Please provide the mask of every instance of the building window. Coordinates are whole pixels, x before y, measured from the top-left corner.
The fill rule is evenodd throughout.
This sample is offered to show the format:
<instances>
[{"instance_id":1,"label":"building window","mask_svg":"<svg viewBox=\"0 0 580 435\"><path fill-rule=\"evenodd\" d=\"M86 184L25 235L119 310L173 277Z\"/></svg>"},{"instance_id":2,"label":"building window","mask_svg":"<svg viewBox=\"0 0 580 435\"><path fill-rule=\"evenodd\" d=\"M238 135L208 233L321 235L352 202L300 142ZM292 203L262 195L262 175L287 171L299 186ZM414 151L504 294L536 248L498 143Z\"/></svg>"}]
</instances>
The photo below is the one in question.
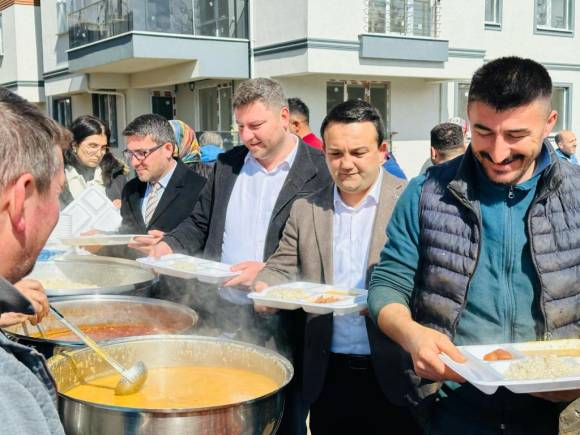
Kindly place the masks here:
<instances>
[{"instance_id":1,"label":"building window","mask_svg":"<svg viewBox=\"0 0 580 435\"><path fill-rule=\"evenodd\" d=\"M57 24L57 34L63 34L68 32L68 21L67 4L67 0L56 0Z\"/></svg>"},{"instance_id":2,"label":"building window","mask_svg":"<svg viewBox=\"0 0 580 435\"><path fill-rule=\"evenodd\" d=\"M485 0L485 29L491 29L496 30L501 27L502 0Z\"/></svg>"},{"instance_id":3,"label":"building window","mask_svg":"<svg viewBox=\"0 0 580 435\"><path fill-rule=\"evenodd\" d=\"M1 12L0 15L0 56L2 56L4 55L3 44L3 16Z\"/></svg>"},{"instance_id":4,"label":"building window","mask_svg":"<svg viewBox=\"0 0 580 435\"><path fill-rule=\"evenodd\" d=\"M368 0L367 11L367 28L369 33L392 33L416 36L433 37L437 37L439 32L438 29L439 15L438 10L438 0Z\"/></svg>"},{"instance_id":5,"label":"building window","mask_svg":"<svg viewBox=\"0 0 580 435\"><path fill-rule=\"evenodd\" d=\"M72 121L72 112L71 97L66 97L64 98L59 98L53 99L52 110L53 118L62 125L67 128L71 127Z\"/></svg>"},{"instance_id":6,"label":"building window","mask_svg":"<svg viewBox=\"0 0 580 435\"><path fill-rule=\"evenodd\" d=\"M553 89L552 98L552 108L558 112L558 120L552 131L553 136L561 130L569 129L570 127L571 114L570 113L571 109L570 105L571 99L570 100L571 86L559 86L555 85Z\"/></svg>"},{"instance_id":7,"label":"building window","mask_svg":"<svg viewBox=\"0 0 580 435\"><path fill-rule=\"evenodd\" d=\"M390 111L389 107L390 95L390 84L387 82L368 82L346 81L332 81L327 83L327 113L338 104L351 99L359 99L368 102L379 110L388 133L390 133Z\"/></svg>"},{"instance_id":8,"label":"building window","mask_svg":"<svg viewBox=\"0 0 580 435\"><path fill-rule=\"evenodd\" d=\"M99 94L92 94L93 115L106 122L110 129L111 133L110 142L110 146L114 147L118 147L117 124L117 116L116 97L115 95Z\"/></svg>"},{"instance_id":9,"label":"building window","mask_svg":"<svg viewBox=\"0 0 580 435\"><path fill-rule=\"evenodd\" d=\"M536 0L536 26L538 30L552 32L571 32L573 29L572 25L573 19L573 4L572 0Z\"/></svg>"},{"instance_id":10,"label":"building window","mask_svg":"<svg viewBox=\"0 0 580 435\"><path fill-rule=\"evenodd\" d=\"M199 99L200 129L206 131L211 131L230 132L232 128L232 88L230 84L203 88L199 89Z\"/></svg>"},{"instance_id":11,"label":"building window","mask_svg":"<svg viewBox=\"0 0 580 435\"><path fill-rule=\"evenodd\" d=\"M455 107L454 116L462 118L466 120L467 118L467 108L468 98L470 83L456 83L456 90Z\"/></svg>"}]
</instances>

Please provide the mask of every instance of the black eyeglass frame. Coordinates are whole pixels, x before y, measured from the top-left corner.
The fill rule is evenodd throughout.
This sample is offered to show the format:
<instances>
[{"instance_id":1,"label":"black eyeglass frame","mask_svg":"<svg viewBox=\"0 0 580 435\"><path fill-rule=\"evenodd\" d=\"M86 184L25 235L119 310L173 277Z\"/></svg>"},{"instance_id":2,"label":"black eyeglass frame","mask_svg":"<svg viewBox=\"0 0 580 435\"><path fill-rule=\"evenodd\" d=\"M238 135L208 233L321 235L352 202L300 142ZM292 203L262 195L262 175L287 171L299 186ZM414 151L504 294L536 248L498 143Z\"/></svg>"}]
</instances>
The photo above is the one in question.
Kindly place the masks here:
<instances>
[{"instance_id":1,"label":"black eyeglass frame","mask_svg":"<svg viewBox=\"0 0 580 435\"><path fill-rule=\"evenodd\" d=\"M149 149L132 151L127 149L123 150L122 153L126 161L130 162L134 156L137 161L141 162L148 158L151 154L165 145L166 144L160 144Z\"/></svg>"}]
</instances>

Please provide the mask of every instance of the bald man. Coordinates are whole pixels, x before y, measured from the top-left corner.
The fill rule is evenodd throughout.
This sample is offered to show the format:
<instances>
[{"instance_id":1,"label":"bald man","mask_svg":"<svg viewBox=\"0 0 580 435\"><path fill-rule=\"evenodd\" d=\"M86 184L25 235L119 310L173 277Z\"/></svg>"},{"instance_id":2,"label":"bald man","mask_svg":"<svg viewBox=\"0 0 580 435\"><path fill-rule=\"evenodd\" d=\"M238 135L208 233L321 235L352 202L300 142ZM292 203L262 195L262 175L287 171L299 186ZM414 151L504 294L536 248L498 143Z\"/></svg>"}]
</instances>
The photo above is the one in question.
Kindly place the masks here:
<instances>
[{"instance_id":1,"label":"bald man","mask_svg":"<svg viewBox=\"0 0 580 435\"><path fill-rule=\"evenodd\" d=\"M555 141L558 147L556 151L557 156L562 159L567 160L574 164L579 164L576 155L576 136L574 132L568 130L564 130L555 135Z\"/></svg>"}]
</instances>

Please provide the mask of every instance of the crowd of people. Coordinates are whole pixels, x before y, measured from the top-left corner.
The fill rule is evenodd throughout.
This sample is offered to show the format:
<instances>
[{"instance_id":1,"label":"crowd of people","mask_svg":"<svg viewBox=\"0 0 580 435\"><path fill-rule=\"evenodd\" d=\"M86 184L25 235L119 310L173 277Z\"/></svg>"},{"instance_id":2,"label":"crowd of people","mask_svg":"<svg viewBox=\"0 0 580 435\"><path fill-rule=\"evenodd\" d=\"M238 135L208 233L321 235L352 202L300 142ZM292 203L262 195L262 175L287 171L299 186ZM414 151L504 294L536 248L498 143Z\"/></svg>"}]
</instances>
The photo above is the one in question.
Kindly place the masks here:
<instances>
[{"instance_id":1,"label":"crowd of people","mask_svg":"<svg viewBox=\"0 0 580 435\"><path fill-rule=\"evenodd\" d=\"M571 130L556 133L556 151L549 140L559 115L551 107L552 82L545 68L532 60L506 56L489 62L476 71L470 84L466 121L454 118L431 129L430 167L408 182L390 151L379 111L367 102L352 99L336 106L323 119L319 139L311 130L309 108L298 98L287 99L280 84L268 78L249 79L237 87L232 104L242 146L224 152L219 135L204 133L198 142L195 131L185 123L150 114L137 117L123 130L125 163L114 158L110 151L107 125L90 115L76 119L69 133L28 103L0 88L0 235L0 323L4 325L28 318L37 323L47 313L47 302L40 284L24 279L57 221L60 207L73 200L86 186L99 186L122 213L121 233L149 235L122 249L104 247L94 253L131 258L183 253L228 263L238 274L219 288L167 278L157 287L155 296L191 305L200 315L199 331L270 347L291 359L295 375L285 391L285 410L277 433L284 434L413 434L571 434L577 424L580 389L520 395L503 388L488 396L469 384L439 359L442 352L458 363L466 360L457 346L580 337L580 169L575 158L576 138ZM0 335L0 412L7 433L62 433L55 406L55 389L41 355ZM315 315L254 305L246 294L293 280L369 289L368 311L343 316ZM126 182L130 167L137 176Z\"/></svg>"}]
</instances>

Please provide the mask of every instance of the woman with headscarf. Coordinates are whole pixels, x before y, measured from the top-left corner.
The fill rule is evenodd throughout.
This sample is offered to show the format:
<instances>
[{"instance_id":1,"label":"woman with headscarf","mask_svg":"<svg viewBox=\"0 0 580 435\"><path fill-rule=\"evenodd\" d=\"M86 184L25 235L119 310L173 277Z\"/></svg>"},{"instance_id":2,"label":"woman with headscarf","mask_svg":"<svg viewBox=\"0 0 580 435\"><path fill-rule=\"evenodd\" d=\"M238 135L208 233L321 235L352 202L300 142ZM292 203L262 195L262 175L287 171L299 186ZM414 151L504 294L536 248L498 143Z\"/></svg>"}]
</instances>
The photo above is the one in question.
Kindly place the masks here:
<instances>
[{"instance_id":1,"label":"woman with headscarf","mask_svg":"<svg viewBox=\"0 0 580 435\"><path fill-rule=\"evenodd\" d=\"M178 120L170 120L169 122L173 128L176 140L177 147L175 151L175 157L177 157L193 171L207 179L212 172L213 168L201 162L200 147L194 129L182 121Z\"/></svg>"},{"instance_id":2,"label":"woman with headscarf","mask_svg":"<svg viewBox=\"0 0 580 435\"><path fill-rule=\"evenodd\" d=\"M127 170L126 166L114 157L109 151L110 130L104 122L94 116L87 115L76 118L70 128L73 137L72 146L63 152L66 182L60 198L62 208L79 197L89 186L95 186L103 191L116 207L121 208L121 192L127 180L126 176Z\"/></svg>"}]
</instances>

